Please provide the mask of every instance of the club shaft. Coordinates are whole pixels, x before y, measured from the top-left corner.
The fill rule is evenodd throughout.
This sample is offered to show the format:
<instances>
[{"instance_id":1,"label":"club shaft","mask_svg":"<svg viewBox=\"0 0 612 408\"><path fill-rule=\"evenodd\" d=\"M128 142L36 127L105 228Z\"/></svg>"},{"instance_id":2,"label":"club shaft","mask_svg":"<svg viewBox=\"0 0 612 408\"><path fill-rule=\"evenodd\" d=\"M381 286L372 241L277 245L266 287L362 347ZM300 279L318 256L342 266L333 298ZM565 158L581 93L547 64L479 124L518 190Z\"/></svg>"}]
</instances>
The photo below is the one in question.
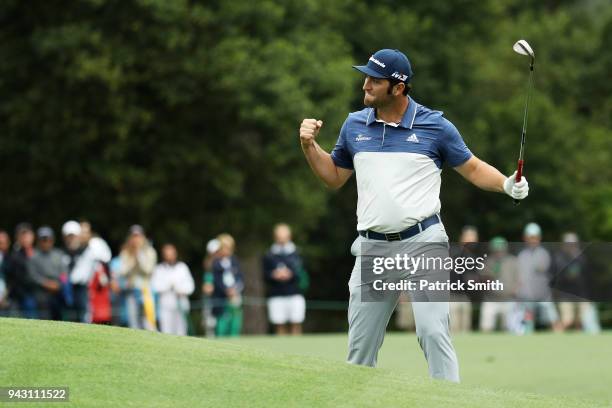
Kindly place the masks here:
<instances>
[{"instance_id":1,"label":"club shaft","mask_svg":"<svg viewBox=\"0 0 612 408\"><path fill-rule=\"evenodd\" d=\"M526 133L528 117L528 112L533 79L534 66L532 61L530 66L530 70L526 97L524 109L524 113L522 130L519 157L519 161L524 161L524 150L526 138Z\"/></svg>"},{"instance_id":2,"label":"club shaft","mask_svg":"<svg viewBox=\"0 0 612 408\"><path fill-rule=\"evenodd\" d=\"M521 141L520 146L519 157L517 165L517 171L515 179L515 182L520 182L523 173L524 159L524 151L526 139L526 134L530 97L533 81L534 63L534 59L532 59L530 67L526 98L524 110L523 125L521 135ZM518 205L521 200L513 199L514 205Z\"/></svg>"}]
</instances>

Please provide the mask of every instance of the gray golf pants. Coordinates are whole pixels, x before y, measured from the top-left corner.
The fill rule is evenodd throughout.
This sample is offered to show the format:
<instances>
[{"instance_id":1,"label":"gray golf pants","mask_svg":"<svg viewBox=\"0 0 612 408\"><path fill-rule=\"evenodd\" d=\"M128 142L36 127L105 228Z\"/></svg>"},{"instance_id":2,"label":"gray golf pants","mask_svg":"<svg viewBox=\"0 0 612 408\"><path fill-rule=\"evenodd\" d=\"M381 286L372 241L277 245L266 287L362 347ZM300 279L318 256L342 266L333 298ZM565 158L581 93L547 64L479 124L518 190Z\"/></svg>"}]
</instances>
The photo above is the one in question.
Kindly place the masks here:
<instances>
[{"instance_id":1,"label":"gray golf pants","mask_svg":"<svg viewBox=\"0 0 612 408\"><path fill-rule=\"evenodd\" d=\"M350 295L348 316L349 324L349 344L348 363L363 365L376 367L378 351L382 345L387 325L392 314L398 302L400 292L396 291L375 302L361 302L361 293L360 248L362 242L367 241L365 237L357 237L351 248L351 252L357 258L349 282ZM413 301L412 305L416 326L416 332L419 343L423 351L429 367L429 373L432 378L459 382L458 362L454 348L451 341L449 329L449 302L417 302ZM448 238L442 223L432 226L413 237L409 238L404 242L448 242Z\"/></svg>"}]
</instances>

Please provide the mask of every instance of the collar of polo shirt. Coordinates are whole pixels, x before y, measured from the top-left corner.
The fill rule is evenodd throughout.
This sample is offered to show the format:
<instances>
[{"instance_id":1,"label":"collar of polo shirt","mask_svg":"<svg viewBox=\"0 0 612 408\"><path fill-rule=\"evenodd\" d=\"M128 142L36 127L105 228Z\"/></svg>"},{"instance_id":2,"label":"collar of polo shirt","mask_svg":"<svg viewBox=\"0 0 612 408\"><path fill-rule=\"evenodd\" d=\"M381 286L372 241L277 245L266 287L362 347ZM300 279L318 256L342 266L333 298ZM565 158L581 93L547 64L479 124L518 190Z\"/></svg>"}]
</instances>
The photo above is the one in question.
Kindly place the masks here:
<instances>
[{"instance_id":1,"label":"collar of polo shirt","mask_svg":"<svg viewBox=\"0 0 612 408\"><path fill-rule=\"evenodd\" d=\"M383 123L390 126L394 127L398 127L400 125L399 123L391 122L387 122L381 119L375 119L376 122Z\"/></svg>"},{"instance_id":2,"label":"collar of polo shirt","mask_svg":"<svg viewBox=\"0 0 612 408\"><path fill-rule=\"evenodd\" d=\"M398 124L394 123L386 122L380 119L376 118L376 113L374 108L369 108L370 110L367 117L366 123L367 127L376 122L383 123L395 127L401 127L409 129L412 129L414 122L417 110L417 103L408 96L409 103L400 123Z\"/></svg>"}]
</instances>

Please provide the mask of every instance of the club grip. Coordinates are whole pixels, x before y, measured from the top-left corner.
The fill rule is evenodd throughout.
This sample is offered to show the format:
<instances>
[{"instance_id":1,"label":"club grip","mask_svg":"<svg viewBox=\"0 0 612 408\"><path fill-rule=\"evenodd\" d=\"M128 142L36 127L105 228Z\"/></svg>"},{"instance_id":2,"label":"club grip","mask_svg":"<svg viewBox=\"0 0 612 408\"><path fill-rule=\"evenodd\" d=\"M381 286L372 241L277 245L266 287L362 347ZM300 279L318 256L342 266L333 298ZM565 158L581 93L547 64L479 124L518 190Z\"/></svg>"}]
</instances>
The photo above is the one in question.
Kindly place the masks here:
<instances>
[{"instance_id":1,"label":"club grip","mask_svg":"<svg viewBox=\"0 0 612 408\"><path fill-rule=\"evenodd\" d=\"M515 179L515 182L520 182L520 181L522 177L524 161L522 160L518 160L517 171ZM520 204L520 200L514 199L513 201L515 206L516 205Z\"/></svg>"},{"instance_id":2,"label":"club grip","mask_svg":"<svg viewBox=\"0 0 612 408\"><path fill-rule=\"evenodd\" d=\"M524 161L522 160L518 160L517 171L516 177L515 178L515 182L520 182L521 178L522 178L523 168Z\"/></svg>"}]
</instances>

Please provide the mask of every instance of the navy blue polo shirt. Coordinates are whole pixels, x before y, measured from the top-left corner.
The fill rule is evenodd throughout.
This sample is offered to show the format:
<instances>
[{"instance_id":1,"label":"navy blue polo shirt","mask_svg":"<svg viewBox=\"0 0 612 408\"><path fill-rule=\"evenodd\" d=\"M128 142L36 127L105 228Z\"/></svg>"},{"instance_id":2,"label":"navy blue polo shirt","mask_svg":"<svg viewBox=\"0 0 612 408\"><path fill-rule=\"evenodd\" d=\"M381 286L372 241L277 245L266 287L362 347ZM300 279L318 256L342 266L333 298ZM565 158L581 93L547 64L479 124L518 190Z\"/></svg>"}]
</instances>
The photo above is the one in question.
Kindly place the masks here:
<instances>
[{"instance_id":1,"label":"navy blue polo shirt","mask_svg":"<svg viewBox=\"0 0 612 408\"><path fill-rule=\"evenodd\" d=\"M355 170L358 190L358 203L357 208L358 230L371 230L383 233L399 232L440 211L441 205L439 198L442 166L445 162L453 168L465 163L472 155L455 126L443 116L442 112L428 109L409 97L409 105L400 123L394 124L378 120L374 108L368 108L349 114L343 125L337 142L331 156L336 166Z\"/></svg>"}]
</instances>

